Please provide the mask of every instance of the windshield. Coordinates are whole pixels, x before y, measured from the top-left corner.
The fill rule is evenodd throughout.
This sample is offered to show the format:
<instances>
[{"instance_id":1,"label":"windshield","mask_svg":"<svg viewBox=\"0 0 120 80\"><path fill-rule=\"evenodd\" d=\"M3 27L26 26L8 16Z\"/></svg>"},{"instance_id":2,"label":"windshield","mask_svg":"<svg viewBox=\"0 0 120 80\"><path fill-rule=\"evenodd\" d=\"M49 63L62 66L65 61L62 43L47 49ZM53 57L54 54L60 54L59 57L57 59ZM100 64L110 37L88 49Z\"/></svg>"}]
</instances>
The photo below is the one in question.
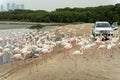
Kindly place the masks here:
<instances>
[{"instance_id":1,"label":"windshield","mask_svg":"<svg viewBox=\"0 0 120 80\"><path fill-rule=\"evenodd\" d=\"M96 27L110 27L110 24L108 23L98 23L97 22Z\"/></svg>"}]
</instances>

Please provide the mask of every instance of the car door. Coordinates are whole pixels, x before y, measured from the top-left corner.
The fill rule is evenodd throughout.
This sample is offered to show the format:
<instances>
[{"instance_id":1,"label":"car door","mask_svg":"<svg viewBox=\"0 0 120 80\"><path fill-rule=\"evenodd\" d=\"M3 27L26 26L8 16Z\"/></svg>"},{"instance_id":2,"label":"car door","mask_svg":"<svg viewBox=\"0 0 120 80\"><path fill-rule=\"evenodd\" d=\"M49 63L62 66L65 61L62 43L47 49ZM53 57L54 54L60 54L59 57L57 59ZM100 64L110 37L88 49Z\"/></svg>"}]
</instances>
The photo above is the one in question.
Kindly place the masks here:
<instances>
[{"instance_id":1,"label":"car door","mask_svg":"<svg viewBox=\"0 0 120 80\"><path fill-rule=\"evenodd\" d=\"M92 28L92 33L94 36L95 27L95 23Z\"/></svg>"},{"instance_id":2,"label":"car door","mask_svg":"<svg viewBox=\"0 0 120 80\"><path fill-rule=\"evenodd\" d=\"M118 28L118 24L119 23L115 22L112 24L112 28L115 30L119 29Z\"/></svg>"},{"instance_id":3,"label":"car door","mask_svg":"<svg viewBox=\"0 0 120 80\"><path fill-rule=\"evenodd\" d=\"M115 27L118 27L118 23L116 22L115 21L112 25L113 29Z\"/></svg>"}]
</instances>

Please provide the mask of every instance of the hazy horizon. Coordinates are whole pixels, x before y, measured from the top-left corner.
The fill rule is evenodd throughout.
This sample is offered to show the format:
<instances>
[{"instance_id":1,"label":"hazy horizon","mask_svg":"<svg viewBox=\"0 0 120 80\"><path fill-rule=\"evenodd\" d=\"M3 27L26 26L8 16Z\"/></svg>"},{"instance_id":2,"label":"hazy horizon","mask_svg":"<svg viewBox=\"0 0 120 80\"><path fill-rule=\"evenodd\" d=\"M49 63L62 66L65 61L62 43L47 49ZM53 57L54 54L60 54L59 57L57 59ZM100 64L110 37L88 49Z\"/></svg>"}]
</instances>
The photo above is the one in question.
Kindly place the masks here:
<instances>
[{"instance_id":1,"label":"hazy horizon","mask_svg":"<svg viewBox=\"0 0 120 80\"><path fill-rule=\"evenodd\" d=\"M25 5L25 9L37 10L41 10L52 11L58 8L63 8L68 7L72 8L77 7L81 8L88 7L94 7L104 5L113 5L117 3L120 3L120 0L103 0L105 1L101 0L46 0L42 1L42 0L41 1L29 0L26 1L22 0L17 1L19 0L3 0L5 1L1 0L0 1L0 5L3 4L5 9L5 6L6 8L7 3L12 3L10 4L14 3L19 4L24 4Z\"/></svg>"}]
</instances>

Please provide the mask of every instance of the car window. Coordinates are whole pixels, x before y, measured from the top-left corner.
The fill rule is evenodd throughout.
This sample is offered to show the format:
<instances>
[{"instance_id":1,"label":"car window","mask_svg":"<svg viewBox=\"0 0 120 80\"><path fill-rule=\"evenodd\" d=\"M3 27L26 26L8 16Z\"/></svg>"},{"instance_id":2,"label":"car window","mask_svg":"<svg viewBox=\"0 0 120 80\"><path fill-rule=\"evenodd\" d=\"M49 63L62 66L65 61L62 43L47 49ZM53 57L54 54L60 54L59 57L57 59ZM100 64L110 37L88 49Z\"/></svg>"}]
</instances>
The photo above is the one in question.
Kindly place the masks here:
<instances>
[{"instance_id":1,"label":"car window","mask_svg":"<svg viewBox=\"0 0 120 80\"><path fill-rule=\"evenodd\" d=\"M110 24L108 23L98 23L97 22L96 27L110 27Z\"/></svg>"}]
</instances>

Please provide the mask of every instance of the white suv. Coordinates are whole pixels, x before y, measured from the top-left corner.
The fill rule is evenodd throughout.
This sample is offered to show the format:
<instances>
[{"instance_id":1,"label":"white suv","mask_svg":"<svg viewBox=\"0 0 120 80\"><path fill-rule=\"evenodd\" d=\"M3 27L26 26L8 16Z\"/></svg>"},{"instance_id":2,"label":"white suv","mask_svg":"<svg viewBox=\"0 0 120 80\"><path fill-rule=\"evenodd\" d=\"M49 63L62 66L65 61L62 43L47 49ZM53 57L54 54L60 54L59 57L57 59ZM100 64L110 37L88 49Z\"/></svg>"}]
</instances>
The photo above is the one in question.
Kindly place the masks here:
<instances>
[{"instance_id":1,"label":"white suv","mask_svg":"<svg viewBox=\"0 0 120 80\"><path fill-rule=\"evenodd\" d=\"M111 35L112 37L114 34L114 30L111 26L109 22L105 21L98 21L96 22L95 23L93 27L92 32L92 33L95 39L97 39L100 35L101 33L103 36L107 36L107 37Z\"/></svg>"}]
</instances>

